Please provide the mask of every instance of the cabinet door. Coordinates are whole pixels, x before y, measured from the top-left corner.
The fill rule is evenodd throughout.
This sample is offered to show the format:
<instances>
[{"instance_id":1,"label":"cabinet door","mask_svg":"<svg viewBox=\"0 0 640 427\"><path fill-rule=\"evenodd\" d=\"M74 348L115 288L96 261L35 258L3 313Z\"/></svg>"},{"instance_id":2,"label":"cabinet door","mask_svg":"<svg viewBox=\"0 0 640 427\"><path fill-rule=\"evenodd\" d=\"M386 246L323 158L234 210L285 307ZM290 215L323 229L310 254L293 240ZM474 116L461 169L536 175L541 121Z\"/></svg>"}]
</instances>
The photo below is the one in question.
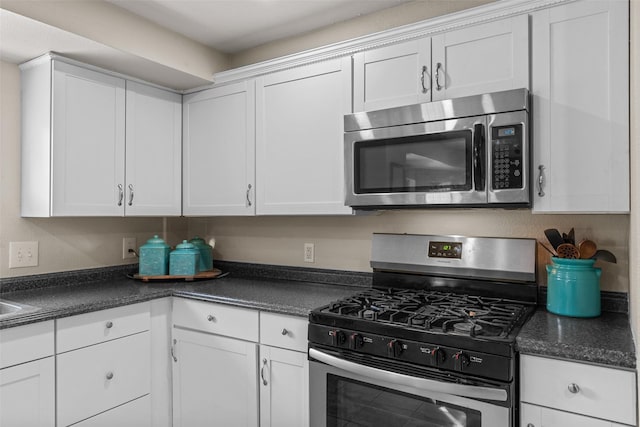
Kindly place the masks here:
<instances>
[{"instance_id":1,"label":"cabinet door","mask_svg":"<svg viewBox=\"0 0 640 427\"><path fill-rule=\"evenodd\" d=\"M448 31L432 37L432 50L433 100L445 99L512 89L529 87L529 27L527 14L515 17L477 25L453 31Z\"/></svg>"},{"instance_id":2,"label":"cabinet door","mask_svg":"<svg viewBox=\"0 0 640 427\"><path fill-rule=\"evenodd\" d=\"M257 79L256 134L257 205L257 214L350 214L352 209L345 207L344 190L343 140L344 114L351 113L351 58L340 58L271 74Z\"/></svg>"},{"instance_id":3,"label":"cabinet door","mask_svg":"<svg viewBox=\"0 0 640 427\"><path fill-rule=\"evenodd\" d=\"M354 56L354 112L374 110L431 101L431 95L431 38L422 38L405 42L361 52Z\"/></svg>"},{"instance_id":4,"label":"cabinet door","mask_svg":"<svg viewBox=\"0 0 640 427\"><path fill-rule=\"evenodd\" d=\"M299 352L260 345L260 427L304 427L309 425L308 361L306 353Z\"/></svg>"},{"instance_id":5,"label":"cabinet door","mask_svg":"<svg viewBox=\"0 0 640 427\"><path fill-rule=\"evenodd\" d=\"M55 388L54 357L48 357L39 360L0 370L0 426L55 427Z\"/></svg>"},{"instance_id":6,"label":"cabinet door","mask_svg":"<svg viewBox=\"0 0 640 427\"><path fill-rule=\"evenodd\" d=\"M179 216L181 212L181 157L182 143L181 139L182 103L181 95L127 80L126 105L126 192L125 216Z\"/></svg>"},{"instance_id":7,"label":"cabinet door","mask_svg":"<svg viewBox=\"0 0 640 427\"><path fill-rule=\"evenodd\" d=\"M230 427L258 427L257 344L215 335L173 328L173 418L175 427L198 427L208 425Z\"/></svg>"},{"instance_id":8,"label":"cabinet door","mask_svg":"<svg viewBox=\"0 0 640 427\"><path fill-rule=\"evenodd\" d=\"M541 175L535 190L533 208L535 212L568 212L585 213L629 211L629 119L628 63L628 1L579 1L537 12L533 16L532 47L532 82L534 170Z\"/></svg>"},{"instance_id":9,"label":"cabinet door","mask_svg":"<svg viewBox=\"0 0 640 427\"><path fill-rule=\"evenodd\" d=\"M125 80L60 62L54 61L53 89L52 152L52 216L120 216L124 214L125 91Z\"/></svg>"},{"instance_id":10,"label":"cabinet door","mask_svg":"<svg viewBox=\"0 0 640 427\"><path fill-rule=\"evenodd\" d=\"M75 427L111 427L115 426L122 427L156 427L151 423L150 410L150 403L151 397L148 395L135 400L102 413L73 425Z\"/></svg>"},{"instance_id":11,"label":"cabinet door","mask_svg":"<svg viewBox=\"0 0 640 427\"><path fill-rule=\"evenodd\" d=\"M183 110L183 160L184 164L183 201L183 215L253 215L255 211L255 89L254 81L246 81L185 96Z\"/></svg>"},{"instance_id":12,"label":"cabinet door","mask_svg":"<svg viewBox=\"0 0 640 427\"><path fill-rule=\"evenodd\" d=\"M623 425L604 420L584 416L566 412L551 409L525 403L521 403L521 421L520 425L524 427L567 427L571 426L588 427L624 427Z\"/></svg>"}]
</instances>

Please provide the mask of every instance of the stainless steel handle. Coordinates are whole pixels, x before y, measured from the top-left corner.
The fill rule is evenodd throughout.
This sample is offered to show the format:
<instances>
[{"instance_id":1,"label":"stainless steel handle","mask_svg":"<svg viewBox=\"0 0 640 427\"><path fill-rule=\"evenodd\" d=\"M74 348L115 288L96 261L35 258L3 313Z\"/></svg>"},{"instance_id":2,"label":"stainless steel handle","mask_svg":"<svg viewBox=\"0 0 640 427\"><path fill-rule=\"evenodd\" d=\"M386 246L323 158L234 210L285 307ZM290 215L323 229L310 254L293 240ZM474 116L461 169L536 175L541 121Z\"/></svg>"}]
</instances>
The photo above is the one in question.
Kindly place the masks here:
<instances>
[{"instance_id":1,"label":"stainless steel handle","mask_svg":"<svg viewBox=\"0 0 640 427\"><path fill-rule=\"evenodd\" d=\"M208 315L207 320L211 322L215 322L216 320L216 318L212 315Z\"/></svg>"},{"instance_id":2,"label":"stainless steel handle","mask_svg":"<svg viewBox=\"0 0 640 427\"><path fill-rule=\"evenodd\" d=\"M475 386L447 383L401 374L367 366L344 360L312 348L308 350L310 357L333 367L358 375L403 386L412 387L425 390L431 390L435 392L455 395L463 397L474 398L497 401L507 401L507 391L505 390L480 386Z\"/></svg>"},{"instance_id":3,"label":"stainless steel handle","mask_svg":"<svg viewBox=\"0 0 640 427\"><path fill-rule=\"evenodd\" d=\"M111 321L107 321L105 325L107 329L109 329L113 327L113 322Z\"/></svg>"},{"instance_id":4,"label":"stainless steel handle","mask_svg":"<svg viewBox=\"0 0 640 427\"><path fill-rule=\"evenodd\" d=\"M577 384L573 383L570 383L568 387L569 392L573 394L576 394L580 392L580 388Z\"/></svg>"},{"instance_id":5,"label":"stainless steel handle","mask_svg":"<svg viewBox=\"0 0 640 427\"><path fill-rule=\"evenodd\" d=\"M426 93L425 94L428 92L428 88L425 85L425 77L427 73L428 69L427 66L423 66L421 72L421 77L422 93Z\"/></svg>"},{"instance_id":6,"label":"stainless steel handle","mask_svg":"<svg viewBox=\"0 0 640 427\"><path fill-rule=\"evenodd\" d=\"M544 190L543 192L544 180L543 170L545 169L543 165L539 165L538 167L539 171L538 182L538 196L540 197L544 197L545 195Z\"/></svg>"},{"instance_id":7,"label":"stainless steel handle","mask_svg":"<svg viewBox=\"0 0 640 427\"><path fill-rule=\"evenodd\" d=\"M285 328L283 328L281 332L282 335L285 336L283 335L288 335L289 333L289 331Z\"/></svg>"},{"instance_id":8,"label":"stainless steel handle","mask_svg":"<svg viewBox=\"0 0 640 427\"><path fill-rule=\"evenodd\" d=\"M439 92L444 87L440 85L440 80L439 82L440 76L440 71L442 67L442 63L438 62L436 68L435 78L436 88Z\"/></svg>"},{"instance_id":9,"label":"stainless steel handle","mask_svg":"<svg viewBox=\"0 0 640 427\"><path fill-rule=\"evenodd\" d=\"M262 362L263 364L260 375L264 386L267 386L268 384L267 380L264 375L265 371L265 369L267 366L267 362L268 362L266 358L263 358Z\"/></svg>"},{"instance_id":10,"label":"stainless steel handle","mask_svg":"<svg viewBox=\"0 0 640 427\"><path fill-rule=\"evenodd\" d=\"M114 375L113 372L108 372L106 375L106 379L109 380L113 379Z\"/></svg>"},{"instance_id":11,"label":"stainless steel handle","mask_svg":"<svg viewBox=\"0 0 640 427\"><path fill-rule=\"evenodd\" d=\"M133 185L131 184L128 185L129 191L129 198L128 205L131 206L132 206L133 201L134 197L134 192Z\"/></svg>"},{"instance_id":12,"label":"stainless steel handle","mask_svg":"<svg viewBox=\"0 0 640 427\"><path fill-rule=\"evenodd\" d=\"M174 361L175 362L179 361L178 360L175 354L175 347L177 343L177 340L175 339L173 340L173 344L171 347L170 352L171 350L171 355Z\"/></svg>"},{"instance_id":13,"label":"stainless steel handle","mask_svg":"<svg viewBox=\"0 0 640 427\"><path fill-rule=\"evenodd\" d=\"M252 203L250 197L250 192L252 188L252 185L250 184L249 183L246 192L246 196L247 206L251 207L252 205Z\"/></svg>"},{"instance_id":14,"label":"stainless steel handle","mask_svg":"<svg viewBox=\"0 0 640 427\"><path fill-rule=\"evenodd\" d=\"M124 195L123 185L122 184L118 184L119 195L118 204L116 205L121 206L122 206Z\"/></svg>"}]
</instances>

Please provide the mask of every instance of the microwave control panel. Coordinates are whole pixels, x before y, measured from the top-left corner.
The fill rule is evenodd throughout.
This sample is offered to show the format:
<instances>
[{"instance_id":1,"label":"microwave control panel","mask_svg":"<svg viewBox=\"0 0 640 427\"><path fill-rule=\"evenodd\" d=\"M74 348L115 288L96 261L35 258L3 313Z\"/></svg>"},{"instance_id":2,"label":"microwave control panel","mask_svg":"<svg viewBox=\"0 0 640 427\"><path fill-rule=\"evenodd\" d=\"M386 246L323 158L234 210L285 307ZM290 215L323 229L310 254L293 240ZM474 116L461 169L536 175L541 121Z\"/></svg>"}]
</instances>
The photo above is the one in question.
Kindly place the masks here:
<instances>
[{"instance_id":1,"label":"microwave control panel","mask_svg":"<svg viewBox=\"0 0 640 427\"><path fill-rule=\"evenodd\" d=\"M492 128L491 137L492 187L493 190L507 189L519 189L523 187L523 178L522 125L497 126Z\"/></svg>"}]
</instances>

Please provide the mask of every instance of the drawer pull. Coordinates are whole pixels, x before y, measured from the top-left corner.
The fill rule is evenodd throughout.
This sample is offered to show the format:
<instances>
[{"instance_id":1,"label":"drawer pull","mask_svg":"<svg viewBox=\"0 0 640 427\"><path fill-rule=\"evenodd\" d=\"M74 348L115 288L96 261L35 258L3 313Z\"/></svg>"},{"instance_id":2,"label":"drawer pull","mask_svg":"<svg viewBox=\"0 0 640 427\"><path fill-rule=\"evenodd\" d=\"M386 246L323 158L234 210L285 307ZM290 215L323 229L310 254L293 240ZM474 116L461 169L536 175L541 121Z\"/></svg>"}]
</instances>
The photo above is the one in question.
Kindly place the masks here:
<instances>
[{"instance_id":1,"label":"drawer pull","mask_svg":"<svg viewBox=\"0 0 640 427\"><path fill-rule=\"evenodd\" d=\"M569 392L573 394L576 394L580 392L580 388L577 384L573 383L571 383L568 387Z\"/></svg>"},{"instance_id":2,"label":"drawer pull","mask_svg":"<svg viewBox=\"0 0 640 427\"><path fill-rule=\"evenodd\" d=\"M529 424L528 422L527 427L535 427L534 424L530 423Z\"/></svg>"},{"instance_id":3,"label":"drawer pull","mask_svg":"<svg viewBox=\"0 0 640 427\"><path fill-rule=\"evenodd\" d=\"M268 386L268 382L264 375L265 371L265 368L267 368L267 364L268 362L266 358L263 358L262 363L263 361L263 365L260 372L260 375L264 386Z\"/></svg>"},{"instance_id":4,"label":"drawer pull","mask_svg":"<svg viewBox=\"0 0 640 427\"><path fill-rule=\"evenodd\" d=\"M289 333L289 331L285 328L283 328L282 332L280 333L284 336L288 335Z\"/></svg>"},{"instance_id":5,"label":"drawer pull","mask_svg":"<svg viewBox=\"0 0 640 427\"><path fill-rule=\"evenodd\" d=\"M109 380L113 379L114 375L112 372L108 372L106 375L106 379Z\"/></svg>"},{"instance_id":6,"label":"drawer pull","mask_svg":"<svg viewBox=\"0 0 640 427\"><path fill-rule=\"evenodd\" d=\"M207 320L211 322L215 322L216 320L216 318L212 315L208 315Z\"/></svg>"},{"instance_id":7,"label":"drawer pull","mask_svg":"<svg viewBox=\"0 0 640 427\"><path fill-rule=\"evenodd\" d=\"M113 322L111 321L106 322L106 325L105 325L107 329L111 329L113 326Z\"/></svg>"}]
</instances>

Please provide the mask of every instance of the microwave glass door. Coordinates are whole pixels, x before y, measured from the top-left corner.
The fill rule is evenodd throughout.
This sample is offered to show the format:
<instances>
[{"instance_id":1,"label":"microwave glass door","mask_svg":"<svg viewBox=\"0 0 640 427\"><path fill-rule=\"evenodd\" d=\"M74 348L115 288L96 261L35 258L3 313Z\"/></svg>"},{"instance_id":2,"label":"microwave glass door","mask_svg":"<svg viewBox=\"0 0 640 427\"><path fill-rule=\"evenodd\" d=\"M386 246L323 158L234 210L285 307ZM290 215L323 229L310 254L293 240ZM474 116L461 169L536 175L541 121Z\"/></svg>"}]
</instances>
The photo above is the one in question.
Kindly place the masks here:
<instances>
[{"instance_id":1,"label":"microwave glass door","mask_svg":"<svg viewBox=\"0 0 640 427\"><path fill-rule=\"evenodd\" d=\"M481 427L481 415L479 411L432 399L409 394L383 387L330 374L327 377L327 427L360 426L381 426L390 427L421 426L462 427Z\"/></svg>"},{"instance_id":2,"label":"microwave glass door","mask_svg":"<svg viewBox=\"0 0 640 427\"><path fill-rule=\"evenodd\" d=\"M354 145L354 159L355 165L354 194L421 192L456 191L470 191L473 186L473 137L471 129L465 129L403 137L357 141Z\"/></svg>"}]
</instances>

